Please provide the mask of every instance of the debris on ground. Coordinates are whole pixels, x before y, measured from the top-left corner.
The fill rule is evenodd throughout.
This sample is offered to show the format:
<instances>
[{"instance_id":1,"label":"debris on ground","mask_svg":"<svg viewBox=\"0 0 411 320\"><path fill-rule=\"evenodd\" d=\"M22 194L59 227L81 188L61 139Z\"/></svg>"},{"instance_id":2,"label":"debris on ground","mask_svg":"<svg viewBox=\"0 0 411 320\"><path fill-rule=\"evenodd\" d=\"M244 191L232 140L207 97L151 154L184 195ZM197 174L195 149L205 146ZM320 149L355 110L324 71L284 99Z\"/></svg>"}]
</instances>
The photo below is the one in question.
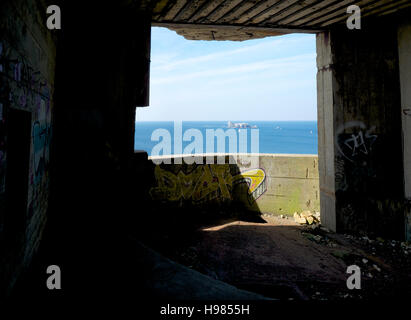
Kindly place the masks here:
<instances>
[{"instance_id":1,"label":"debris on ground","mask_svg":"<svg viewBox=\"0 0 411 320\"><path fill-rule=\"evenodd\" d=\"M299 213L295 212L294 215L294 221L300 224L306 224L310 225L319 223L320 221L320 216L319 212L313 212L306 210Z\"/></svg>"},{"instance_id":2,"label":"debris on ground","mask_svg":"<svg viewBox=\"0 0 411 320\"><path fill-rule=\"evenodd\" d=\"M324 240L322 236L318 235L314 235L310 233L302 232L302 235L306 237L308 239L312 241L314 241L318 243L320 243Z\"/></svg>"},{"instance_id":3,"label":"debris on ground","mask_svg":"<svg viewBox=\"0 0 411 320\"><path fill-rule=\"evenodd\" d=\"M316 217L316 213L308 211L295 214L294 219L286 215L262 214L267 222L261 224L239 221L227 223L217 223L212 227L200 230L187 241L186 237L179 241L166 241L158 242L158 237L153 238L165 255L182 264L218 280L276 299L302 299L301 296L314 300L367 300L411 296L411 243L377 237L361 235L334 233L317 222L310 225L306 218L310 215ZM348 266L358 266L361 271L361 290L349 290L346 285ZM297 288L302 295L288 289L290 283ZM294 223L295 216L305 223ZM284 261L290 262L290 266L283 269Z\"/></svg>"}]
</instances>

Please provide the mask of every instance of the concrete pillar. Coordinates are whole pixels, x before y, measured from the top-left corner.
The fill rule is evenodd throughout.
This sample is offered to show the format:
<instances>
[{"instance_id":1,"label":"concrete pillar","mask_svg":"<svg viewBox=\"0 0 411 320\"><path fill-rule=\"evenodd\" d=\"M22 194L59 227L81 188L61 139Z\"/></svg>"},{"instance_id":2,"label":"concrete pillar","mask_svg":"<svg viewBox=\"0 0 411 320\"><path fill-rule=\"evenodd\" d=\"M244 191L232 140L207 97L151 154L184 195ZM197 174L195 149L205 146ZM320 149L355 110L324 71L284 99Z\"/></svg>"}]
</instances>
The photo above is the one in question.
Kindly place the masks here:
<instances>
[{"instance_id":1,"label":"concrete pillar","mask_svg":"<svg viewBox=\"0 0 411 320\"><path fill-rule=\"evenodd\" d=\"M148 74L149 70L151 18L149 14L140 13L130 7L122 7L121 2L100 3L96 6L75 1L65 2L61 9L64 15L57 53L56 102L54 131L55 135L54 153L55 165L53 205L50 216L50 230L56 230L56 237L66 237L65 241L70 242L69 232L82 230L85 237L95 238L94 233L124 222L124 214L137 214L124 200L129 186L128 177L129 166L132 161L134 150L135 107L148 104Z\"/></svg>"},{"instance_id":2,"label":"concrete pillar","mask_svg":"<svg viewBox=\"0 0 411 320\"><path fill-rule=\"evenodd\" d=\"M317 35L317 65L318 69L317 78L318 120L318 144L320 184L320 189L321 219L323 224L333 231L336 231L335 185L334 150L334 122L333 99L333 72L331 68L333 63L332 59L331 50L330 34L326 32Z\"/></svg>"},{"instance_id":3,"label":"concrete pillar","mask_svg":"<svg viewBox=\"0 0 411 320\"><path fill-rule=\"evenodd\" d=\"M403 141L404 169L405 197L409 201L405 211L406 221L406 238L409 242L411 239L411 212L409 204L411 203L411 21L409 18L408 21L401 24L398 31L399 53L399 63L401 87L401 104L402 108L401 117L402 117Z\"/></svg>"},{"instance_id":4,"label":"concrete pillar","mask_svg":"<svg viewBox=\"0 0 411 320\"><path fill-rule=\"evenodd\" d=\"M334 231L359 233L400 239L404 237L404 217L403 166L401 136L400 95L398 61L397 24L395 20L387 21L380 19L374 23L371 19L364 22L362 30L349 30L343 26L317 36L319 157L321 200L321 216L323 224Z\"/></svg>"}]
</instances>

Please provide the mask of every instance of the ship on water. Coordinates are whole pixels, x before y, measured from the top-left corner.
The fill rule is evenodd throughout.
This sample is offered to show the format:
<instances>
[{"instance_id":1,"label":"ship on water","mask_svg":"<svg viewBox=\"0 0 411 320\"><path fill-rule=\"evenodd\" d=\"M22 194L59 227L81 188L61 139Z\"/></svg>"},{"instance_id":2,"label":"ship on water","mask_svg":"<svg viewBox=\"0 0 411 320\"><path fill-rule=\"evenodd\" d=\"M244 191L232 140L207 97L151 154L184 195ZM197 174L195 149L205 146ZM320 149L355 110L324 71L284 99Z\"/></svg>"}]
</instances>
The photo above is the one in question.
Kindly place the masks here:
<instances>
[{"instance_id":1,"label":"ship on water","mask_svg":"<svg viewBox=\"0 0 411 320\"><path fill-rule=\"evenodd\" d=\"M228 121L227 126L229 128L243 129L248 128L257 128L257 126L255 125L251 125L247 123L234 123L230 121Z\"/></svg>"}]
</instances>

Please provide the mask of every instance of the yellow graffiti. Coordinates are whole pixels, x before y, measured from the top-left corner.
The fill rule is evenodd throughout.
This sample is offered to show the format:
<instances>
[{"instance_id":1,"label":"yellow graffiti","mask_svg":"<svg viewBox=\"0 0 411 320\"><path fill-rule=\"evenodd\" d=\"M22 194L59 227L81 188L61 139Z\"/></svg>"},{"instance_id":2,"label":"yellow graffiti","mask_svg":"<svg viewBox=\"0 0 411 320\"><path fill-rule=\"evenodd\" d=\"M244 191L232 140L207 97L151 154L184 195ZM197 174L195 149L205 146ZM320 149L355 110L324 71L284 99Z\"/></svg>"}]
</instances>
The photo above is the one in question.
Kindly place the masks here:
<instances>
[{"instance_id":1,"label":"yellow graffiti","mask_svg":"<svg viewBox=\"0 0 411 320\"><path fill-rule=\"evenodd\" d=\"M156 166L155 171L155 177L158 185L150 190L150 194L153 199L173 201L177 201L182 199L186 200L190 199L194 202L206 201L214 199L232 200L231 192L234 185L244 182L248 184L248 195L255 200L265 191L265 172L261 169L255 169L239 174L234 177L231 174L229 165L210 165L198 166L192 172L185 174L181 169L177 174L161 168L160 166Z\"/></svg>"},{"instance_id":2,"label":"yellow graffiti","mask_svg":"<svg viewBox=\"0 0 411 320\"><path fill-rule=\"evenodd\" d=\"M239 182L237 181L241 182L245 180L248 184L249 186L248 193L251 194L255 193L258 189L264 182L266 177L264 170L260 169L252 169L238 175L234 178L234 183Z\"/></svg>"}]
</instances>

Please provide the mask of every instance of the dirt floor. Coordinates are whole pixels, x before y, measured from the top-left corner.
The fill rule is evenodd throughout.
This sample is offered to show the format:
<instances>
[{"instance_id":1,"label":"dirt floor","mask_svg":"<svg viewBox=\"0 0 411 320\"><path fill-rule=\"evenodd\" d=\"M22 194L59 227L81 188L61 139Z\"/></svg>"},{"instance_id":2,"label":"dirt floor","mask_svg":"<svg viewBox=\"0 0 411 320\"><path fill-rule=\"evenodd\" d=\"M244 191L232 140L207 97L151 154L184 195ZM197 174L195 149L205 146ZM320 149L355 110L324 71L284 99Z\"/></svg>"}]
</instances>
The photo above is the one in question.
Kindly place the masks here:
<instances>
[{"instance_id":1,"label":"dirt floor","mask_svg":"<svg viewBox=\"0 0 411 320\"><path fill-rule=\"evenodd\" d=\"M163 233L147 240L147 244L173 260L218 280L226 282L239 288L258 293L270 298L289 300L329 300L352 299L356 300L381 299L411 296L411 244L381 239L372 239L332 233L318 225L310 226L300 226L291 218L263 215L261 222L252 222L227 220L196 228L194 232L184 237L180 232ZM358 265L361 269L361 290L348 290L346 282L349 276L346 268L351 265Z\"/></svg>"}]
</instances>

